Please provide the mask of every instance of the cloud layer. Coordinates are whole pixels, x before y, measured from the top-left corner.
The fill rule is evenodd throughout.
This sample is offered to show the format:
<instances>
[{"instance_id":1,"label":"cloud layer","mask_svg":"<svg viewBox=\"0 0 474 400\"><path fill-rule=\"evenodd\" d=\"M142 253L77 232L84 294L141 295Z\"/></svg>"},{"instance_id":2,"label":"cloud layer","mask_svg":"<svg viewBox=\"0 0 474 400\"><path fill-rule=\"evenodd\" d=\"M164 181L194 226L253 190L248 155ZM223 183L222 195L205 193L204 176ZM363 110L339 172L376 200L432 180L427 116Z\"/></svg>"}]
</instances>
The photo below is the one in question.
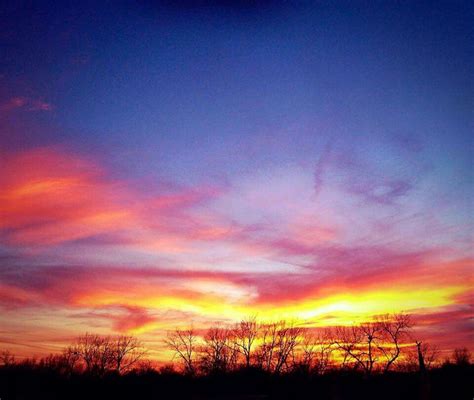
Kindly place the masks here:
<instances>
[{"instance_id":1,"label":"cloud layer","mask_svg":"<svg viewBox=\"0 0 474 400\"><path fill-rule=\"evenodd\" d=\"M284 169L264 169L220 185L179 186L157 181L152 184L115 177L97 160L75 154L60 147L47 147L6 154L2 162L0 206L3 267L0 272L0 306L10 329L20 329L16 344L29 344L27 329L21 321L30 313L53 313L59 330L53 336L66 338L80 325L81 329L136 333L151 340L158 331L193 321L204 326L216 321L232 322L255 312L263 319L284 318L304 319L316 326L350 323L379 313L403 311L414 313L424 334L448 347L454 345L436 333L437 325L461 342L467 340L471 329L472 259L447 241L438 245L435 235L415 240L402 235L408 224L419 230L419 221L441 229L439 222L433 221L429 207L421 214L404 205L415 183L398 177L367 181L356 178L355 163L342 162L334 149L325 148L314 169L291 165ZM39 321L36 329L47 332L47 326ZM10 336L3 334L0 340L8 342ZM367 175L367 165L359 169Z\"/></svg>"}]
</instances>

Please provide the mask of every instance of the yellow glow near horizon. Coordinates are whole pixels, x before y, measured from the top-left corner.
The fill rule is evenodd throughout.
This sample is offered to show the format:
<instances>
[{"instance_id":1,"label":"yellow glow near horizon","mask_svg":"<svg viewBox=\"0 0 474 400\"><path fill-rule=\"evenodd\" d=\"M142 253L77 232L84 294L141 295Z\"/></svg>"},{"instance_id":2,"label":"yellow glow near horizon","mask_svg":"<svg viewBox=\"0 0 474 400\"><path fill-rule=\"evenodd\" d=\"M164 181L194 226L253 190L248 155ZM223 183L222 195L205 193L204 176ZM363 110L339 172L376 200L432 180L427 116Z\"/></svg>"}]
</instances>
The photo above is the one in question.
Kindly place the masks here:
<instances>
[{"instance_id":1,"label":"yellow glow near horizon","mask_svg":"<svg viewBox=\"0 0 474 400\"><path fill-rule=\"evenodd\" d=\"M79 299L78 304L92 307L112 305L122 303L132 306L144 307L148 309L163 310L171 310L190 313L209 321L216 320L222 320L223 315L230 322L237 321L251 315L258 315L260 322L266 322L283 319L309 322L313 326L346 325L370 319L375 315L428 308L431 310L454 304L453 296L463 292L467 289L458 285L453 287L412 289L406 288L395 288L388 290L367 291L358 293L342 293L316 299L308 299L297 302L276 304L244 304L230 303L216 296L200 295L192 298L168 296L142 296L138 295L125 298L121 295L108 294L104 295L97 294ZM157 329L157 323L150 323L132 331L136 333L142 333Z\"/></svg>"}]
</instances>

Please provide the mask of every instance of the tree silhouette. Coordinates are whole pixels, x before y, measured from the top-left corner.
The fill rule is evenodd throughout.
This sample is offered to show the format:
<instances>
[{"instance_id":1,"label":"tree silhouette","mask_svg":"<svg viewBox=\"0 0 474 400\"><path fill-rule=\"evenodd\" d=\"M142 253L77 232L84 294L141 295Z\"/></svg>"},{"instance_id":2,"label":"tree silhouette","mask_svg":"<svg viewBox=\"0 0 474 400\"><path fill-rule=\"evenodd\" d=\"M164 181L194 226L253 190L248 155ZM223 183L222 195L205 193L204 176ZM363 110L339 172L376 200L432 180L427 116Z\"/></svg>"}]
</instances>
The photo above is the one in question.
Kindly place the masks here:
<instances>
[{"instance_id":1,"label":"tree silhouette","mask_svg":"<svg viewBox=\"0 0 474 400\"><path fill-rule=\"evenodd\" d=\"M260 345L257 350L256 355L258 365L268 372L279 373L289 368L290 356L292 365L296 360L296 349L302 339L302 329L298 327L293 323L289 323L284 320L263 325L260 327Z\"/></svg>"},{"instance_id":2,"label":"tree silhouette","mask_svg":"<svg viewBox=\"0 0 474 400\"><path fill-rule=\"evenodd\" d=\"M207 331L203 338L204 342L203 346L201 348L201 365L204 370L211 373L224 372L234 368L236 366L238 354L238 349L235 343L232 330L218 327L210 327Z\"/></svg>"},{"instance_id":3,"label":"tree silhouette","mask_svg":"<svg viewBox=\"0 0 474 400\"><path fill-rule=\"evenodd\" d=\"M352 361L355 363L355 367L361 368L367 375L371 374L375 363L377 360L376 351L377 347L374 342L380 330L379 324L370 322L348 327L346 326L339 326L335 328L333 335L333 342L338 349L343 355L343 367L347 362Z\"/></svg>"},{"instance_id":4,"label":"tree silhouette","mask_svg":"<svg viewBox=\"0 0 474 400\"><path fill-rule=\"evenodd\" d=\"M174 351L174 357L178 357L183 364L184 372L189 375L194 375L195 371L195 359L197 348L197 337L193 329L192 328L185 330L176 329L175 331L168 333L165 343Z\"/></svg>"},{"instance_id":5,"label":"tree silhouette","mask_svg":"<svg viewBox=\"0 0 474 400\"><path fill-rule=\"evenodd\" d=\"M113 339L112 344L112 356L116 371L119 373L130 370L131 368L143 358L146 352L141 343L135 337L123 335L124 336L119 336Z\"/></svg>"},{"instance_id":6,"label":"tree silhouette","mask_svg":"<svg viewBox=\"0 0 474 400\"><path fill-rule=\"evenodd\" d=\"M298 367L303 369L304 371L309 372L313 370L322 375L327 369L330 363L331 355L334 349L331 339L330 330L326 329L316 333L316 334L308 330L301 331L301 341L300 345L301 349L301 355L298 363Z\"/></svg>"},{"instance_id":7,"label":"tree silhouette","mask_svg":"<svg viewBox=\"0 0 474 400\"><path fill-rule=\"evenodd\" d=\"M241 354L244 358L246 368L250 367L251 363L252 355L253 348L258 334L258 326L255 315L242 321L235 326L233 332L233 337L234 343Z\"/></svg>"},{"instance_id":8,"label":"tree silhouette","mask_svg":"<svg viewBox=\"0 0 474 400\"><path fill-rule=\"evenodd\" d=\"M15 358L13 354L8 350L2 350L0 353L0 361L2 364L2 365L7 367L13 365L15 361Z\"/></svg>"},{"instance_id":9,"label":"tree silhouette","mask_svg":"<svg viewBox=\"0 0 474 400\"><path fill-rule=\"evenodd\" d=\"M453 352L453 353L452 357L455 364L459 366L465 366L470 364L471 356L470 352L469 351L466 347L462 348L456 348Z\"/></svg>"},{"instance_id":10,"label":"tree silhouette","mask_svg":"<svg viewBox=\"0 0 474 400\"><path fill-rule=\"evenodd\" d=\"M83 360L85 364L86 372L90 373L90 374L102 376L108 370L112 368L113 364L113 349L109 338L97 335L87 333L79 338L75 347L76 350Z\"/></svg>"},{"instance_id":11,"label":"tree silhouette","mask_svg":"<svg viewBox=\"0 0 474 400\"><path fill-rule=\"evenodd\" d=\"M379 326L380 330L377 347L386 361L385 365L383 369L386 374L389 370L399 357L401 350L400 344L403 339L408 337L409 331L411 327L411 323L410 316L406 314L400 313L392 315L386 314L376 318L376 322Z\"/></svg>"}]
</instances>

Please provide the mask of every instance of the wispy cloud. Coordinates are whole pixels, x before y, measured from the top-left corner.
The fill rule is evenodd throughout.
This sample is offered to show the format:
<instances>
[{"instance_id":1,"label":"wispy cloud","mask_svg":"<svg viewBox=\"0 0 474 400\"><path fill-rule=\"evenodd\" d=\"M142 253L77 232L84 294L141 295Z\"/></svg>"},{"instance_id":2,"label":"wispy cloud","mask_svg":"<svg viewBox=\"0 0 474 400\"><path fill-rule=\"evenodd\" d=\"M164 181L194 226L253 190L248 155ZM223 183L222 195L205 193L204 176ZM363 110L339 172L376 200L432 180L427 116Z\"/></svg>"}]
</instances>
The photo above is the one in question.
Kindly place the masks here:
<instances>
[{"instance_id":1,"label":"wispy cloud","mask_svg":"<svg viewBox=\"0 0 474 400\"><path fill-rule=\"evenodd\" d=\"M116 233L119 242L124 244L124 236L131 244L135 243L150 247L168 247L171 252L186 246L186 239L212 239L226 234L226 229L196 216L187 215L187 210L202 203L205 199L215 195L215 189L206 187L194 188L183 188L171 193L162 193L151 196L147 193L137 192L124 181L110 179L100 167L85 159L50 148L44 148L7 156L4 163L4 173L0 179L3 189L0 199L1 209L1 220L0 225L5 241L11 245L47 246L75 240L89 238L99 235Z\"/></svg>"},{"instance_id":2,"label":"wispy cloud","mask_svg":"<svg viewBox=\"0 0 474 400\"><path fill-rule=\"evenodd\" d=\"M400 197L412 195L413 180L407 186L390 177L387 192L370 194L384 180L380 177L357 193L348 177L357 175L357 168L368 168L362 163L337 164L341 160L336 151L327 149L323 162L324 178L319 180L319 195L315 198L314 175L312 169L292 165L284 169L260 170L219 186L197 184L193 186L166 185L160 182L125 179L111 173L97 160L55 146L6 154L2 161L0 205L0 229L4 265L0 272L0 306L13 322L31 310L54 310L63 323L94 326L106 332L135 332L141 334L182 322L182 316L205 325L215 320L233 321L250 313L258 313L263 318L287 317L305 319L312 325L344 323L376 313L405 310L424 317L422 325L430 331L429 315L447 326L453 314L442 314L443 310L460 310L468 303L473 286L469 278L473 260L455 251L450 243L433 242L429 235L416 240L401 235L407 224L428 224L423 228L434 235L430 211L405 210L402 202L394 208ZM344 181L333 181L334 173L343 173ZM358 197L357 202L344 198L348 193ZM436 230L442 233L443 225L438 222ZM379 229L382 224L390 225L390 229ZM381 206L373 211L374 203Z\"/></svg>"},{"instance_id":3,"label":"wispy cloud","mask_svg":"<svg viewBox=\"0 0 474 400\"><path fill-rule=\"evenodd\" d=\"M52 111L54 108L52 104L39 99L36 99L25 97L18 96L20 97L13 97L7 100L0 104L0 112L7 112L19 109L26 111Z\"/></svg>"}]
</instances>

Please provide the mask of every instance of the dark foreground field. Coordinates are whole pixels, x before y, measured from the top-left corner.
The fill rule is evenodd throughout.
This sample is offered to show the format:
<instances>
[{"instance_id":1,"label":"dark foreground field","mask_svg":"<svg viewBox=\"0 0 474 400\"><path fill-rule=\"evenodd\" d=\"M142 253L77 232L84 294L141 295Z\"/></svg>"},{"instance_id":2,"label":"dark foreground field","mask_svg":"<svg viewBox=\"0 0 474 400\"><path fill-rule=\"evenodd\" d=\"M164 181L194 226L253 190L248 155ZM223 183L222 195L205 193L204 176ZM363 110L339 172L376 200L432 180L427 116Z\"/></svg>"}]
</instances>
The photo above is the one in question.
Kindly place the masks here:
<instances>
[{"instance_id":1,"label":"dark foreground field","mask_svg":"<svg viewBox=\"0 0 474 400\"><path fill-rule=\"evenodd\" d=\"M219 399L233 400L280 399L408 399L462 399L471 400L474 394L473 385L474 380L473 365L463 367L453 366L432 370L426 378L414 373L393 373L368 377L354 372L337 371L320 376L297 373L278 376L267 374L258 370L243 370L223 375L188 377L173 373L159 373L152 371L141 373L130 373L122 376L110 375L100 378L83 375L62 376L48 370L21 368L0 368L0 400L33 399L37 400L74 399Z\"/></svg>"}]
</instances>

